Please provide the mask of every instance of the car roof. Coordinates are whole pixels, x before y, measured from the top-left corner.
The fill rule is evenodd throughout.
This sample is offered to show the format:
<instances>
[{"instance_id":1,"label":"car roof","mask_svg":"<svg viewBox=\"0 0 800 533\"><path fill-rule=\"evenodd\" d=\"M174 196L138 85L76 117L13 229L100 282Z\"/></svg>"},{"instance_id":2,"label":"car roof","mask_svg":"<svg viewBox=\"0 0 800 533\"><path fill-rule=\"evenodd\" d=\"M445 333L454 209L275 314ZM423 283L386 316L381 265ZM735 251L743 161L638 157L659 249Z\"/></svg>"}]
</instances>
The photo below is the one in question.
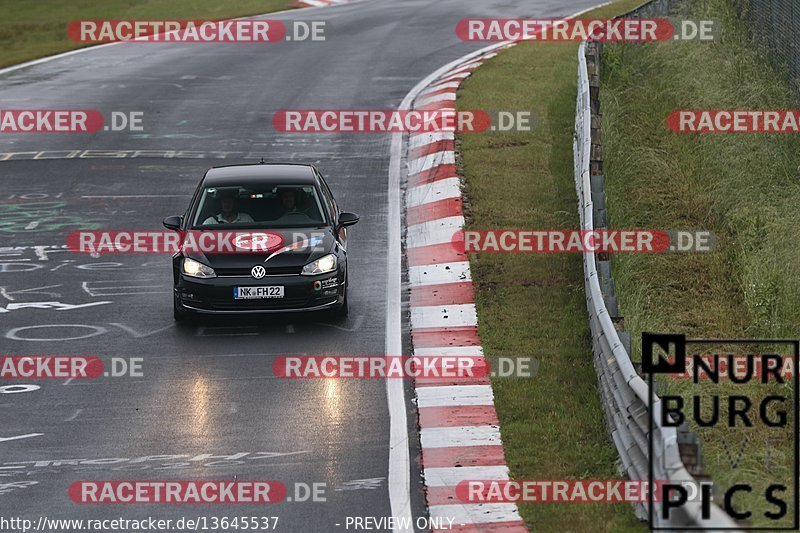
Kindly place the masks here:
<instances>
[{"instance_id":1,"label":"car roof","mask_svg":"<svg viewBox=\"0 0 800 533\"><path fill-rule=\"evenodd\" d=\"M271 183L288 185L293 184L301 185L306 184L312 184L316 182L314 166L305 164L261 163L241 164L213 167L206 172L204 185L223 187L238 185L242 186Z\"/></svg>"}]
</instances>

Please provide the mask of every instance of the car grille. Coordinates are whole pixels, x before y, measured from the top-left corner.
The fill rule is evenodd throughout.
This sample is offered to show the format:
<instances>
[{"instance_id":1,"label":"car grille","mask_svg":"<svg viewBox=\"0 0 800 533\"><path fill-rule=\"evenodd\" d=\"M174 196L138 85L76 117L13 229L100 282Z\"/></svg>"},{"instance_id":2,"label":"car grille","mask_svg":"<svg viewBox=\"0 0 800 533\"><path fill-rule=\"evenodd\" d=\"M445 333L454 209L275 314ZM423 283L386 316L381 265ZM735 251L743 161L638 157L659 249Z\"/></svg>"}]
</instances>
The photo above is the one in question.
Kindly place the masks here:
<instances>
[{"instance_id":1,"label":"car grille","mask_svg":"<svg viewBox=\"0 0 800 533\"><path fill-rule=\"evenodd\" d=\"M252 266L248 267L242 268L216 268L215 271L219 277L252 277L251 272ZM290 267L266 268L266 275L269 276L292 275L299 275L302 270L303 266L294 266Z\"/></svg>"}]
</instances>

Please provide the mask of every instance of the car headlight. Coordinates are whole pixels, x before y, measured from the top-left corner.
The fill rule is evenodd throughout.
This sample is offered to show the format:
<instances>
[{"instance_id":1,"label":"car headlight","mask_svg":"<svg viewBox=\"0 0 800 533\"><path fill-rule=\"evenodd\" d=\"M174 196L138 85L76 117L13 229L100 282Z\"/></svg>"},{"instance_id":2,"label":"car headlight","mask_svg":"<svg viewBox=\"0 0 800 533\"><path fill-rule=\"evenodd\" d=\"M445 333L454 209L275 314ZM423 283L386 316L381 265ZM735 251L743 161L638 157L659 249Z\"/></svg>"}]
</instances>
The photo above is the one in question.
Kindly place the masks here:
<instances>
[{"instance_id":1,"label":"car headlight","mask_svg":"<svg viewBox=\"0 0 800 533\"><path fill-rule=\"evenodd\" d=\"M187 276L199 278L212 278L216 277L216 273L211 267L189 258L183 258L182 271Z\"/></svg>"},{"instance_id":2,"label":"car headlight","mask_svg":"<svg viewBox=\"0 0 800 533\"><path fill-rule=\"evenodd\" d=\"M305 266L300 274L305 275L316 275L328 273L337 269L337 257L333 254L328 254Z\"/></svg>"}]
</instances>

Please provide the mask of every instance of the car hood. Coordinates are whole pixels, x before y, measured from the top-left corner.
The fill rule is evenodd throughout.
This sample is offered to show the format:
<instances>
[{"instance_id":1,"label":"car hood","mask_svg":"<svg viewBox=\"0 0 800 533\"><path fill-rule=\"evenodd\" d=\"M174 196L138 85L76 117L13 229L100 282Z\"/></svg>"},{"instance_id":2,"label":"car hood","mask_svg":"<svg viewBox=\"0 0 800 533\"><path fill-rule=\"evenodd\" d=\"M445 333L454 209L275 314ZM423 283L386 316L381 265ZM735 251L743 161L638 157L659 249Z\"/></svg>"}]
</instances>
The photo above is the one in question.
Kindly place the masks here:
<instances>
[{"instance_id":1,"label":"car hood","mask_svg":"<svg viewBox=\"0 0 800 533\"><path fill-rule=\"evenodd\" d=\"M289 229L236 230L236 235L264 233L279 235L281 238L278 244L265 250L251 251L245 249L232 253L212 253L198 250L184 251L184 255L210 266L219 274L239 275L244 269L247 273L254 265L261 264L266 268L268 273L299 273L303 266L335 250L337 243L331 228L293 228Z\"/></svg>"}]
</instances>

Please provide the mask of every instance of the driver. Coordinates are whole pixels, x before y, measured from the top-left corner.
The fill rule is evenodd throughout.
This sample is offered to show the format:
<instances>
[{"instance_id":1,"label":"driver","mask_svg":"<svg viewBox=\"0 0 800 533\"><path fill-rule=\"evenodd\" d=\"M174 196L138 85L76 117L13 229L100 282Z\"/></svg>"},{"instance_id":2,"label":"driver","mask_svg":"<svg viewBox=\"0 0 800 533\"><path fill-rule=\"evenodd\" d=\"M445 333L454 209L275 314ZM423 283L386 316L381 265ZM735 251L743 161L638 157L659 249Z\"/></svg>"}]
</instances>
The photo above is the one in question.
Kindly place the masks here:
<instances>
[{"instance_id":1,"label":"driver","mask_svg":"<svg viewBox=\"0 0 800 533\"><path fill-rule=\"evenodd\" d=\"M202 225L226 224L247 223L255 222L249 214L238 211L236 203L236 194L232 192L227 192L220 196L221 212L213 216L207 218Z\"/></svg>"},{"instance_id":2,"label":"driver","mask_svg":"<svg viewBox=\"0 0 800 533\"><path fill-rule=\"evenodd\" d=\"M281 215L282 216L293 213L299 213L306 214L304 210L300 209L298 206L297 194L295 189L286 188L279 191L279 198L281 203L281 207L283 211Z\"/></svg>"}]
</instances>

